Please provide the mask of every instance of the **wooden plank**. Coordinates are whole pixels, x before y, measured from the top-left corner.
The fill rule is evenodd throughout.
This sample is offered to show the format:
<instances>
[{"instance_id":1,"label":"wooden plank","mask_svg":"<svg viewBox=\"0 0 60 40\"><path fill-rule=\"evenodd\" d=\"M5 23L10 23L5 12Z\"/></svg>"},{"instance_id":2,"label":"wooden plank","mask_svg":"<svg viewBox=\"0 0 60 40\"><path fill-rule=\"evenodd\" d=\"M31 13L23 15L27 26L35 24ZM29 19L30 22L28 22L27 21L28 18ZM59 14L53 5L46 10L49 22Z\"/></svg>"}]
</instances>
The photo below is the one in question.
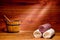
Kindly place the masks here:
<instances>
[{"instance_id":1,"label":"wooden plank","mask_svg":"<svg viewBox=\"0 0 60 40\"><path fill-rule=\"evenodd\" d=\"M26 32L22 33L0 33L0 40L59 40L60 38L60 32L56 32L55 36L51 39L38 38L34 38L33 34L31 33L33 32Z\"/></svg>"}]
</instances>

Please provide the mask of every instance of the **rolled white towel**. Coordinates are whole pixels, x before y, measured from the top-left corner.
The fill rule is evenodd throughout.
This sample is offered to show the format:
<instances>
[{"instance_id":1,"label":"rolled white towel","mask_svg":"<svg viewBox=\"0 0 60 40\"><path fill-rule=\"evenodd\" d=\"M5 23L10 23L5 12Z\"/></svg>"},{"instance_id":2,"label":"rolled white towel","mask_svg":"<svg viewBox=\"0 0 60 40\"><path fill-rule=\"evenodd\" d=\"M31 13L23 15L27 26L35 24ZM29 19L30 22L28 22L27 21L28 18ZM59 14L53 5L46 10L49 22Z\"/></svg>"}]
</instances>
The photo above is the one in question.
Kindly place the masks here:
<instances>
[{"instance_id":1,"label":"rolled white towel","mask_svg":"<svg viewBox=\"0 0 60 40\"><path fill-rule=\"evenodd\" d=\"M51 38L55 33L54 29L50 28L50 29L43 33L43 38Z\"/></svg>"},{"instance_id":2,"label":"rolled white towel","mask_svg":"<svg viewBox=\"0 0 60 40\"><path fill-rule=\"evenodd\" d=\"M42 33L38 30L40 29L38 29L33 32L33 36L36 38L41 38L42 37Z\"/></svg>"}]
</instances>

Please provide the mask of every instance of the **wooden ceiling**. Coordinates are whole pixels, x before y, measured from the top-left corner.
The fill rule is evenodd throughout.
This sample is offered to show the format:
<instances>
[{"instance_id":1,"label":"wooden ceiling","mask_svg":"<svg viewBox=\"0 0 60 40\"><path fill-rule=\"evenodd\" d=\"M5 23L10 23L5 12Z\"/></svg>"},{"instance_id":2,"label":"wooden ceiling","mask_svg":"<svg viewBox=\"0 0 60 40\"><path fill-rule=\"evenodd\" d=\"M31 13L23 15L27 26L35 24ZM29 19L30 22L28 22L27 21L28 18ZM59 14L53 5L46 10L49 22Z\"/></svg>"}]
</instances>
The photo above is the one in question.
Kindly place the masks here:
<instances>
[{"instance_id":1,"label":"wooden ceiling","mask_svg":"<svg viewBox=\"0 0 60 40\"><path fill-rule=\"evenodd\" d=\"M34 2L35 1L35 2L40 0L1 0L0 1L6 2L10 1L15 2Z\"/></svg>"},{"instance_id":2,"label":"wooden ceiling","mask_svg":"<svg viewBox=\"0 0 60 40\"><path fill-rule=\"evenodd\" d=\"M60 0L4 0L0 0L0 5L5 5L6 4L10 5L14 4L12 5L16 4L20 4L18 5L23 4L23 5L28 4L35 4L40 3L40 1L46 2L49 1L53 1L57 2L58 1L59 4L60 2L59 3Z\"/></svg>"},{"instance_id":3,"label":"wooden ceiling","mask_svg":"<svg viewBox=\"0 0 60 40\"><path fill-rule=\"evenodd\" d=\"M20 5L22 4L23 5L29 4L27 5L32 4L40 3L39 2L39 0L0 0L0 5L4 5L8 4L9 5L15 5L13 4L17 5L15 4Z\"/></svg>"}]
</instances>

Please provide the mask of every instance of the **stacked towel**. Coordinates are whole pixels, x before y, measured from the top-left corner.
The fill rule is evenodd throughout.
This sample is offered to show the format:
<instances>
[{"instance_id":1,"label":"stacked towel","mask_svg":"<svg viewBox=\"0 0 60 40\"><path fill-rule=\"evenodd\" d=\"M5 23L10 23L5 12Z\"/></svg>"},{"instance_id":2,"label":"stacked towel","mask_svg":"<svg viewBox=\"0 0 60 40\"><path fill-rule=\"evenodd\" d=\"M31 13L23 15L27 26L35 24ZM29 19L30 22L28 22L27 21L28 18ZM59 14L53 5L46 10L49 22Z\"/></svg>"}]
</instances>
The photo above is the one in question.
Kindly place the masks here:
<instances>
[{"instance_id":1,"label":"stacked towel","mask_svg":"<svg viewBox=\"0 0 60 40\"><path fill-rule=\"evenodd\" d=\"M47 30L51 28L51 24L47 23L45 24L44 24L40 26L39 25L39 29L38 27L39 31L41 31L43 33Z\"/></svg>"},{"instance_id":2,"label":"stacked towel","mask_svg":"<svg viewBox=\"0 0 60 40\"><path fill-rule=\"evenodd\" d=\"M38 29L34 31L33 34L35 38L39 38L42 37L42 33L38 30L40 29Z\"/></svg>"},{"instance_id":3,"label":"stacked towel","mask_svg":"<svg viewBox=\"0 0 60 40\"><path fill-rule=\"evenodd\" d=\"M50 29L43 33L43 38L51 38L55 33L54 29L50 28Z\"/></svg>"},{"instance_id":4,"label":"stacked towel","mask_svg":"<svg viewBox=\"0 0 60 40\"><path fill-rule=\"evenodd\" d=\"M40 26L39 27L39 28L33 32L34 37L37 38L42 38L40 37L47 38L51 38L55 33L55 31L52 27L51 29L51 24L50 24L46 23L48 24L44 24Z\"/></svg>"}]
</instances>

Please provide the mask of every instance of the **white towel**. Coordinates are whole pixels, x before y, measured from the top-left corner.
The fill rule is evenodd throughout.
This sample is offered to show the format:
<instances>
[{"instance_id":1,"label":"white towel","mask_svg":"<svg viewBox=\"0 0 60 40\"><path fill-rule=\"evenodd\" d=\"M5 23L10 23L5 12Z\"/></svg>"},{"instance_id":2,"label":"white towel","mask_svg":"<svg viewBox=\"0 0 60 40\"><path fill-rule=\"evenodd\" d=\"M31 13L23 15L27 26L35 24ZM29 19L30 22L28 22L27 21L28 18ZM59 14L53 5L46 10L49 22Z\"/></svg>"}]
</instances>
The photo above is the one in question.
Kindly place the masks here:
<instances>
[{"instance_id":1,"label":"white towel","mask_svg":"<svg viewBox=\"0 0 60 40\"><path fill-rule=\"evenodd\" d=\"M33 32L33 36L36 38L41 38L42 37L42 33L38 30L40 29L38 29Z\"/></svg>"},{"instance_id":2,"label":"white towel","mask_svg":"<svg viewBox=\"0 0 60 40\"><path fill-rule=\"evenodd\" d=\"M54 29L50 28L50 29L44 32L43 34L43 38L51 38L55 33Z\"/></svg>"}]
</instances>

